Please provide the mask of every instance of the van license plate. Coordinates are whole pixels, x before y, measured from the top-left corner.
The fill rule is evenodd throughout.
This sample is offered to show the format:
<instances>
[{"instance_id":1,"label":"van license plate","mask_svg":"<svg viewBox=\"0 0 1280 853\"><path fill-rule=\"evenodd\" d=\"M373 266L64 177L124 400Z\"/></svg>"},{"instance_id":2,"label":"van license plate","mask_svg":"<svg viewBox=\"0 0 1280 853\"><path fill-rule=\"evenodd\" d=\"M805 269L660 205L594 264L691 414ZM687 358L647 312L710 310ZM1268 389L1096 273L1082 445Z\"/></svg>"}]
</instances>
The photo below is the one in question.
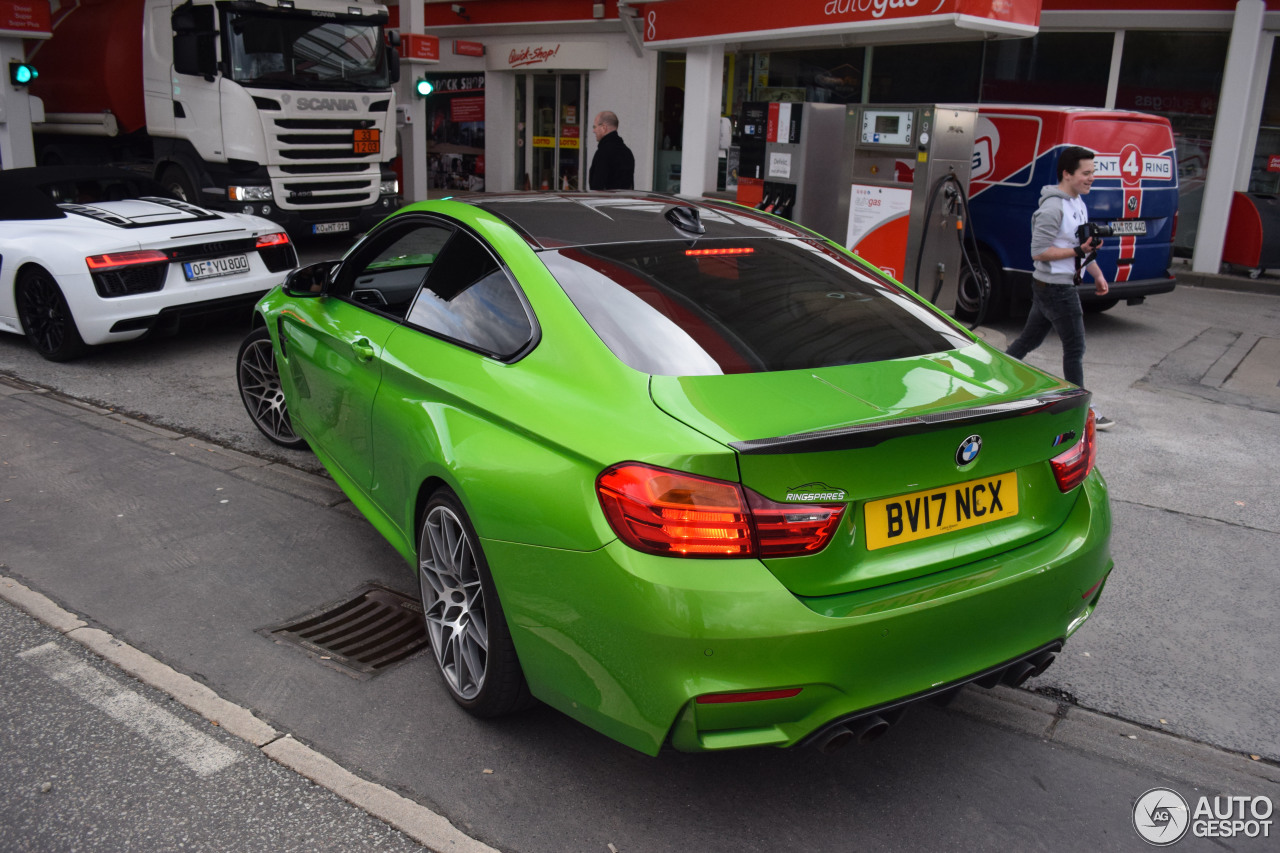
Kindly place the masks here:
<instances>
[{"instance_id":1,"label":"van license plate","mask_svg":"<svg viewBox=\"0 0 1280 853\"><path fill-rule=\"evenodd\" d=\"M1115 235L1120 236L1139 236L1147 234L1147 221L1139 219L1113 220L1110 225Z\"/></svg>"},{"instance_id":2,"label":"van license plate","mask_svg":"<svg viewBox=\"0 0 1280 853\"><path fill-rule=\"evenodd\" d=\"M185 278L189 281L195 281L215 277L244 273L249 270L249 263L246 255L239 255L194 262L184 262L183 267Z\"/></svg>"},{"instance_id":3,"label":"van license plate","mask_svg":"<svg viewBox=\"0 0 1280 853\"><path fill-rule=\"evenodd\" d=\"M350 231L350 222L345 221L337 222L319 223L312 226L312 234L318 234L337 233Z\"/></svg>"},{"instance_id":4,"label":"van license plate","mask_svg":"<svg viewBox=\"0 0 1280 853\"><path fill-rule=\"evenodd\" d=\"M926 490L869 502L864 507L867 549L872 550L918 540L1013 517L1018 514L1017 472L1008 473L976 479L935 489Z\"/></svg>"}]
</instances>

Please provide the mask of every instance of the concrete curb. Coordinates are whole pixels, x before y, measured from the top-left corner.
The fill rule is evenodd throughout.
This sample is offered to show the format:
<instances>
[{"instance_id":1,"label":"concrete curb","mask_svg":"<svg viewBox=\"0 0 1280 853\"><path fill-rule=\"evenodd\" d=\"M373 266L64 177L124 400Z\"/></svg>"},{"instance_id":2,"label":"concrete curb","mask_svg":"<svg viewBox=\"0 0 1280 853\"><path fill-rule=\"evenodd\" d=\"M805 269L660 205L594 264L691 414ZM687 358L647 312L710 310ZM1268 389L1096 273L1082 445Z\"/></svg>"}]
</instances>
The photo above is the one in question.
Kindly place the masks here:
<instances>
[{"instance_id":1,"label":"concrete curb","mask_svg":"<svg viewBox=\"0 0 1280 853\"><path fill-rule=\"evenodd\" d=\"M77 642L141 682L161 691L197 714L257 748L270 759L316 783L401 832L435 853L500 853L496 850L454 828L445 817L382 786L359 777L330 759L258 719L250 710L219 697L213 690L100 629L88 627L86 623L42 594L11 578L0 575L0 598L42 623Z\"/></svg>"}]
</instances>

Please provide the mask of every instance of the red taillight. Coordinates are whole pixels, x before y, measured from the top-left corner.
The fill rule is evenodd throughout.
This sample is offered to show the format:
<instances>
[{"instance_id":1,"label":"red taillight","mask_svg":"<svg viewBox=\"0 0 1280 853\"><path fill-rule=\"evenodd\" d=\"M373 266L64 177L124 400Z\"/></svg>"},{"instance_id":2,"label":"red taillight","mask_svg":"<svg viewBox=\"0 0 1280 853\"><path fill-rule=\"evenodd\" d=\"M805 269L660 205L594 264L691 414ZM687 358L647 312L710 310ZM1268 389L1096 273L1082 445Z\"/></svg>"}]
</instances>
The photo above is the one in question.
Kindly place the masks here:
<instances>
[{"instance_id":1,"label":"red taillight","mask_svg":"<svg viewBox=\"0 0 1280 853\"><path fill-rule=\"evenodd\" d=\"M257 240L255 248L259 249L268 247L288 244L290 242L287 234L282 232L260 236Z\"/></svg>"},{"instance_id":2,"label":"red taillight","mask_svg":"<svg viewBox=\"0 0 1280 853\"><path fill-rule=\"evenodd\" d=\"M1172 229L1170 238L1171 242L1176 238L1178 226L1179 219L1179 215L1178 210L1174 212Z\"/></svg>"},{"instance_id":3,"label":"red taillight","mask_svg":"<svg viewBox=\"0 0 1280 853\"><path fill-rule=\"evenodd\" d=\"M802 688L790 688L774 690L745 692L713 694L708 694L697 697L696 704L722 704L760 701L794 697L802 692Z\"/></svg>"},{"instance_id":4,"label":"red taillight","mask_svg":"<svg viewBox=\"0 0 1280 853\"><path fill-rule=\"evenodd\" d=\"M749 247L734 247L732 248L723 248L691 249L685 250L685 255L691 257L730 256L753 254L755 248Z\"/></svg>"},{"instance_id":5,"label":"red taillight","mask_svg":"<svg viewBox=\"0 0 1280 853\"><path fill-rule=\"evenodd\" d=\"M636 463L622 463L605 470L597 480L597 494L611 527L628 546L644 552L668 556L701 557L774 557L817 553L828 543L843 514L844 506L798 505L775 503L734 483Z\"/></svg>"},{"instance_id":6,"label":"red taillight","mask_svg":"<svg viewBox=\"0 0 1280 853\"><path fill-rule=\"evenodd\" d=\"M1065 493L1076 487L1085 479L1092 469L1096 458L1096 447L1095 416L1093 410L1089 409L1087 415L1083 438L1073 447L1050 461L1054 476L1061 491Z\"/></svg>"},{"instance_id":7,"label":"red taillight","mask_svg":"<svg viewBox=\"0 0 1280 853\"><path fill-rule=\"evenodd\" d=\"M86 262L90 270L96 272L128 266L151 263L168 262L170 257L164 252L157 250L138 250L103 254L86 257Z\"/></svg>"}]
</instances>

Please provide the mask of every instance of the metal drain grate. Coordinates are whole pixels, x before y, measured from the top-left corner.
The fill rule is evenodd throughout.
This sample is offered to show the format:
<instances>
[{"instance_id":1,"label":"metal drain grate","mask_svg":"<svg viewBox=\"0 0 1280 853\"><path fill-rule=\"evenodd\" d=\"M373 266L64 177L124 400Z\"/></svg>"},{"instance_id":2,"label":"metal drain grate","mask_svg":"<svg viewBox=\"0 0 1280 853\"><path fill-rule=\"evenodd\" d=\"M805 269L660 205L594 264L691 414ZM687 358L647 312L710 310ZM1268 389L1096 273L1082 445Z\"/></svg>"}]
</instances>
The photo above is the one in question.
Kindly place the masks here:
<instances>
[{"instance_id":1,"label":"metal drain grate","mask_svg":"<svg viewBox=\"0 0 1280 853\"><path fill-rule=\"evenodd\" d=\"M261 633L279 641L296 645L351 674L364 678L372 677L416 653L428 644L420 601L407 595L372 583L358 590L349 599L326 607L320 612L296 618L282 625L261 629Z\"/></svg>"}]
</instances>

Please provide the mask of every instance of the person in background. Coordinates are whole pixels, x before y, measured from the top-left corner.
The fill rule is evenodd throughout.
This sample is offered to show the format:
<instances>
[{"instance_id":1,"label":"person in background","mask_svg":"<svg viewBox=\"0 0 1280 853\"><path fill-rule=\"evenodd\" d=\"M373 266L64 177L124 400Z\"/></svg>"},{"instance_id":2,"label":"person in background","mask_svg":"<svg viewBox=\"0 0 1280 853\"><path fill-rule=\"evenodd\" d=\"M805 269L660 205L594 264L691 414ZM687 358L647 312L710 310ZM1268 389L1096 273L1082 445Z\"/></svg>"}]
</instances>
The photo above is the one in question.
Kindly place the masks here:
<instances>
[{"instance_id":1,"label":"person in background","mask_svg":"<svg viewBox=\"0 0 1280 853\"><path fill-rule=\"evenodd\" d=\"M1070 146L1063 151L1057 162L1058 185L1042 188L1040 205L1032 216L1031 254L1034 264L1031 307L1023 331L1005 352L1020 360L1041 344L1051 328L1058 333L1063 349L1063 378L1084 388L1083 361L1085 334L1082 305L1075 285L1080 283L1082 271L1087 271L1093 279L1096 295L1106 296L1109 285L1096 261L1091 259L1091 253L1101 245L1101 239L1091 238L1082 241L1077 237L1079 227L1088 222L1088 211L1081 196L1089 193L1094 179L1094 152L1082 147ZM1098 413L1095 408L1095 427L1104 431L1114 425L1113 420Z\"/></svg>"},{"instance_id":2,"label":"person in background","mask_svg":"<svg viewBox=\"0 0 1280 853\"><path fill-rule=\"evenodd\" d=\"M634 156L618 134L618 117L611 111L602 111L594 119L593 132L598 144L589 169L589 189L595 191L605 190L634 189Z\"/></svg>"}]
</instances>

